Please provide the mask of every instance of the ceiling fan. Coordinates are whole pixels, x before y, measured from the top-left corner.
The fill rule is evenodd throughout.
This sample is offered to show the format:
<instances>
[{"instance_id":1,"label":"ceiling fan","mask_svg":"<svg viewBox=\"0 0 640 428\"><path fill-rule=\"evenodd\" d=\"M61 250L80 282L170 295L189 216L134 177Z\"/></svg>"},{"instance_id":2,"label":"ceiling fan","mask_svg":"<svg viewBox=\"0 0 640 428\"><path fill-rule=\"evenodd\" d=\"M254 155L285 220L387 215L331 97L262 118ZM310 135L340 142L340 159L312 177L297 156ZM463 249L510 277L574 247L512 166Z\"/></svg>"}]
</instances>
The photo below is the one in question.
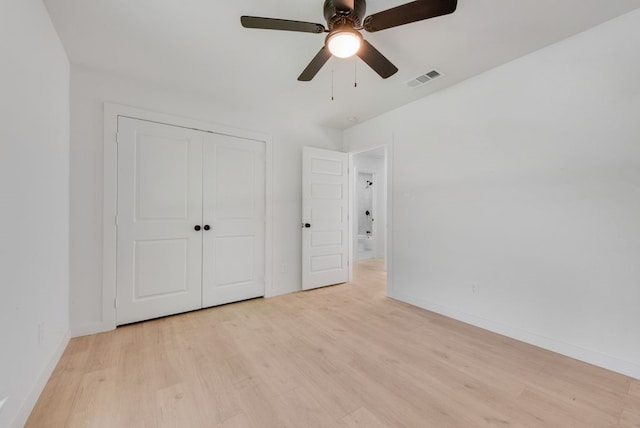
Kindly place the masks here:
<instances>
[{"instance_id":1,"label":"ceiling fan","mask_svg":"<svg viewBox=\"0 0 640 428\"><path fill-rule=\"evenodd\" d=\"M341 58L345 58L357 55L385 80L399 70L372 45L364 39L359 30L363 29L369 32L374 32L452 13L456 10L458 0L417 0L364 17L366 10L366 0L324 0L324 16L327 22L328 29L321 24L290 20L248 16L241 16L242 27L251 28L313 33L328 33L325 44L297 79L301 81L311 81L332 55Z\"/></svg>"}]
</instances>

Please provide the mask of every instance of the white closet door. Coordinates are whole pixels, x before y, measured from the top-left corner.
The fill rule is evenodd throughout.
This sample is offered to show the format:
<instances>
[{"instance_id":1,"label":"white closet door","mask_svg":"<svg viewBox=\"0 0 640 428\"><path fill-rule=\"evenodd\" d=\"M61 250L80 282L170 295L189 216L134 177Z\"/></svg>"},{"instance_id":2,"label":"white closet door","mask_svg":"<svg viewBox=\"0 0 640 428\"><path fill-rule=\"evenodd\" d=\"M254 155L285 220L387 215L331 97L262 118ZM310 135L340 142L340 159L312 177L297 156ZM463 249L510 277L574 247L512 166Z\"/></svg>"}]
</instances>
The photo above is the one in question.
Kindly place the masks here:
<instances>
[{"instance_id":1,"label":"white closet door","mask_svg":"<svg viewBox=\"0 0 640 428\"><path fill-rule=\"evenodd\" d=\"M208 134L204 147L203 214L203 223L211 228L203 233L203 307L208 307L263 296L265 291L265 143L261 142L216 134Z\"/></svg>"},{"instance_id":2,"label":"white closet door","mask_svg":"<svg viewBox=\"0 0 640 428\"><path fill-rule=\"evenodd\" d=\"M348 281L348 158L348 154L326 150L303 147L303 202L302 261L302 288L306 290Z\"/></svg>"},{"instance_id":3,"label":"white closet door","mask_svg":"<svg viewBox=\"0 0 640 428\"><path fill-rule=\"evenodd\" d=\"M125 118L118 118L118 191L117 246L117 325L123 324L201 308L201 276L202 232L194 230L194 226L202 226L202 152L204 133L172 126Z\"/></svg>"}]
</instances>

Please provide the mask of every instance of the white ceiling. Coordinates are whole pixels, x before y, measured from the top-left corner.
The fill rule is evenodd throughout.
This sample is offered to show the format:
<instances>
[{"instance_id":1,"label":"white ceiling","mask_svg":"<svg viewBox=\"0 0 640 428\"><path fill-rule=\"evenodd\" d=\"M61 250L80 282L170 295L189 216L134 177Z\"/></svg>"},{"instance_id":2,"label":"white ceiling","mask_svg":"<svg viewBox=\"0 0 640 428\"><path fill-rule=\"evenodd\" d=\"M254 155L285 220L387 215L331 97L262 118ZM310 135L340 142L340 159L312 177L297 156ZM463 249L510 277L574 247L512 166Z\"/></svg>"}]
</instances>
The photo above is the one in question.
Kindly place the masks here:
<instances>
[{"instance_id":1,"label":"white ceiling","mask_svg":"<svg viewBox=\"0 0 640 428\"><path fill-rule=\"evenodd\" d=\"M383 80L358 59L339 60L332 58L311 82L297 82L297 77L324 43L324 35L278 31L243 29L239 20L241 15L264 16L323 23L322 0L44 0L72 63L145 80L180 90L195 91L242 110L268 111L290 116L311 115L319 124L337 128L345 128L422 97L620 15L640 7L640 0L458 0L458 10L454 14L375 33L364 33L365 37L401 70L389 79ZM404 82L435 68L445 76L418 88L408 88ZM408 2L404 0L368 0L367 15ZM334 75L334 101L331 100L332 70ZM357 68L358 87L354 89L354 73Z\"/></svg>"}]
</instances>

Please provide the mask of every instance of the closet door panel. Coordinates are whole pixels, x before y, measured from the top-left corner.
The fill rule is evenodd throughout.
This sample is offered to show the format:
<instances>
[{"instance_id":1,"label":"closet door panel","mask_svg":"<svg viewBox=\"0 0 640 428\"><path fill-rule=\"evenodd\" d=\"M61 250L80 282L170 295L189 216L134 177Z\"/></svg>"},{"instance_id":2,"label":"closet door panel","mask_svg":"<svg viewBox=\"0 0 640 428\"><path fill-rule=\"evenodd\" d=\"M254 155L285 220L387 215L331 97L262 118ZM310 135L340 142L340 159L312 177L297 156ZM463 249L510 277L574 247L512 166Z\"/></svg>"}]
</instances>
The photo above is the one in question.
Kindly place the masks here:
<instances>
[{"instance_id":1,"label":"closet door panel","mask_svg":"<svg viewBox=\"0 0 640 428\"><path fill-rule=\"evenodd\" d=\"M265 146L263 142L213 134L208 136L204 149L203 194L203 223L210 226L210 230L203 233L203 307L207 307L264 296L265 184Z\"/></svg>"},{"instance_id":2,"label":"closet door panel","mask_svg":"<svg viewBox=\"0 0 640 428\"><path fill-rule=\"evenodd\" d=\"M204 135L195 131L151 122L120 117L118 124L118 197L117 240L117 325L124 324L201 308L201 279L202 233L195 230L194 226L202 224L202 147Z\"/></svg>"}]
</instances>

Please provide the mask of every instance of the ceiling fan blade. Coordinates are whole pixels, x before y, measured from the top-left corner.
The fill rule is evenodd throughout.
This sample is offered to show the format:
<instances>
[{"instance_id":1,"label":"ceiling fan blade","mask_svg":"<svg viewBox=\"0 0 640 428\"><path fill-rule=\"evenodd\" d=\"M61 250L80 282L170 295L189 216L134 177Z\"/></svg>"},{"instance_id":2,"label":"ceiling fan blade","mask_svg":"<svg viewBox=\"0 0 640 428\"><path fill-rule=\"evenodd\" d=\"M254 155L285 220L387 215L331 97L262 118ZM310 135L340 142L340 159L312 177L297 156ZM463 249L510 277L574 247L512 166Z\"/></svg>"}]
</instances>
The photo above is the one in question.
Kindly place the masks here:
<instances>
[{"instance_id":1,"label":"ceiling fan blade","mask_svg":"<svg viewBox=\"0 0 640 428\"><path fill-rule=\"evenodd\" d=\"M320 24L307 22L279 19L248 16L241 16L241 25L246 28L278 30L313 33L321 33L325 32L325 27Z\"/></svg>"},{"instance_id":2,"label":"ceiling fan blade","mask_svg":"<svg viewBox=\"0 0 640 428\"><path fill-rule=\"evenodd\" d=\"M363 24L364 29L369 32L374 32L402 25L452 13L457 9L457 0L418 0L367 16Z\"/></svg>"},{"instance_id":3,"label":"ceiling fan blade","mask_svg":"<svg viewBox=\"0 0 640 428\"><path fill-rule=\"evenodd\" d=\"M331 54L326 46L323 46L321 50L316 55L305 69L298 78L299 81L311 81L328 60L331 58Z\"/></svg>"},{"instance_id":4,"label":"ceiling fan blade","mask_svg":"<svg viewBox=\"0 0 640 428\"><path fill-rule=\"evenodd\" d=\"M398 68L394 65L372 45L364 39L362 45L357 55L384 79L388 78L397 72Z\"/></svg>"},{"instance_id":5,"label":"ceiling fan blade","mask_svg":"<svg viewBox=\"0 0 640 428\"><path fill-rule=\"evenodd\" d=\"M334 0L333 3L337 11L347 12L354 9L354 0Z\"/></svg>"}]
</instances>

